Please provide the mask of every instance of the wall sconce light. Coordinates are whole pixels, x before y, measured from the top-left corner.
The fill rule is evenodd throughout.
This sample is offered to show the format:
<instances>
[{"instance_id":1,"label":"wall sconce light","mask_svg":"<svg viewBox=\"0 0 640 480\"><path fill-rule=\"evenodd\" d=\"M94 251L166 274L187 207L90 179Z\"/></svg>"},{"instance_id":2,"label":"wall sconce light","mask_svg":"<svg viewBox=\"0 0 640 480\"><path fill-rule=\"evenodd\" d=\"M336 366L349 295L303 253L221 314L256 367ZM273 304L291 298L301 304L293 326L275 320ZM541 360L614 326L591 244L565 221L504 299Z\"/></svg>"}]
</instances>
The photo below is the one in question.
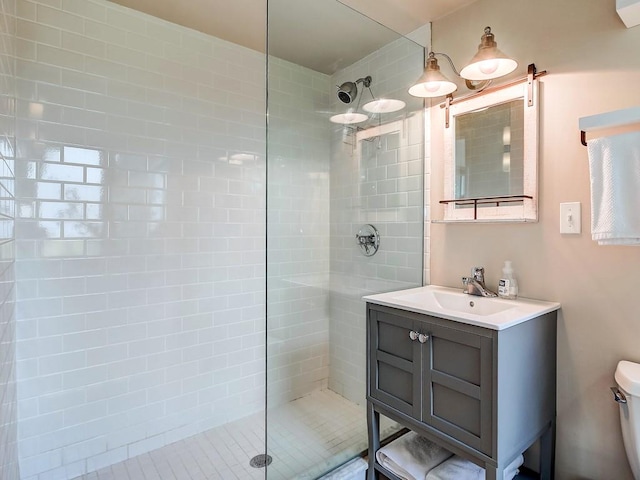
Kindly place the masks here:
<instances>
[{"instance_id":1,"label":"wall sconce light","mask_svg":"<svg viewBox=\"0 0 640 480\"><path fill-rule=\"evenodd\" d=\"M390 113L398 111L404 108L406 104L402 100L380 98L376 99L371 89L372 77L367 76L352 82L345 82L341 85L337 86L337 97L343 103L350 104L357 98L359 99L355 108L350 108L344 113L336 114L329 118L331 122L345 125L361 123L369 119L368 115L358 112L363 95L358 96L357 84L362 83L365 88L369 90L372 100L364 104L362 108L363 110L372 114Z\"/></svg>"},{"instance_id":2,"label":"wall sconce light","mask_svg":"<svg viewBox=\"0 0 640 480\"><path fill-rule=\"evenodd\" d=\"M484 30L478 50L467 66L461 70L460 76L466 79L474 81L490 80L504 76L514 71L517 67L517 62L507 56L497 48L494 35L491 31L491 28L487 26Z\"/></svg>"},{"instance_id":3,"label":"wall sconce light","mask_svg":"<svg viewBox=\"0 0 640 480\"><path fill-rule=\"evenodd\" d=\"M457 76L465 79L466 86L471 90L481 90L490 84L490 80L504 76L514 71L517 67L517 62L507 56L497 48L497 44L489 26L485 28L478 51L468 64L459 73L450 57L444 53L434 52L429 53L423 74L409 90L409 94L418 97L429 98L447 95L454 92L458 87L441 73L435 56L439 55L447 59L452 69Z\"/></svg>"},{"instance_id":4,"label":"wall sconce light","mask_svg":"<svg viewBox=\"0 0 640 480\"><path fill-rule=\"evenodd\" d=\"M440 72L440 68L435 57L436 52L430 52L428 56L425 68L422 76L418 79L414 85L409 88L408 93L413 96L426 98L442 96L452 93L457 89L457 85L449 80ZM449 57L444 54L438 54L446 57L451 63L452 67L454 66Z\"/></svg>"}]
</instances>

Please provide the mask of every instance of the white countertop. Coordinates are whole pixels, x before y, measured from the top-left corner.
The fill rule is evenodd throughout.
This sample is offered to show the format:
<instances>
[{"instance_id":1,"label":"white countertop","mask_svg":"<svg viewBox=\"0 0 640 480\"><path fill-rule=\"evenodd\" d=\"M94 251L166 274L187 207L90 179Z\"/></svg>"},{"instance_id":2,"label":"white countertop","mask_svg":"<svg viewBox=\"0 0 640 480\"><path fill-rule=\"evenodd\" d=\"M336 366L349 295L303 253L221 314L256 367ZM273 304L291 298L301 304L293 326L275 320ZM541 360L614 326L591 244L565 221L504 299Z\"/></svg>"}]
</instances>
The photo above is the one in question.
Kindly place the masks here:
<instances>
[{"instance_id":1,"label":"white countertop","mask_svg":"<svg viewBox=\"0 0 640 480\"><path fill-rule=\"evenodd\" d=\"M469 295L462 292L462 288L458 289L432 285L380 294L363 296L364 300L371 303L434 316L464 323L496 330L502 330L550 312L560 309L561 305L556 302L551 302L522 298L514 300L498 298L491 298Z\"/></svg>"}]
</instances>

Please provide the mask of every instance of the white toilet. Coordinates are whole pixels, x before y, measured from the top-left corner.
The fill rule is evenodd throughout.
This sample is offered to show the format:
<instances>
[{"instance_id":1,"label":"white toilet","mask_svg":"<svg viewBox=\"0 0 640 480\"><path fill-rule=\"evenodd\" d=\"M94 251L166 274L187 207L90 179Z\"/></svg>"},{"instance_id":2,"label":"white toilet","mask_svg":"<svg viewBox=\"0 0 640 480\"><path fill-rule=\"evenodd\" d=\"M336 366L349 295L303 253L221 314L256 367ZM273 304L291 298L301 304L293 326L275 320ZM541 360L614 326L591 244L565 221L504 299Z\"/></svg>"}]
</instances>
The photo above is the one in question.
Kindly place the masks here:
<instances>
[{"instance_id":1,"label":"white toilet","mask_svg":"<svg viewBox=\"0 0 640 480\"><path fill-rule=\"evenodd\" d=\"M615 380L618 388L612 387L616 401L618 401L620 408L620 416L623 439L628 460L632 470L635 480L640 480L640 364L627 361L619 361L615 374Z\"/></svg>"}]
</instances>

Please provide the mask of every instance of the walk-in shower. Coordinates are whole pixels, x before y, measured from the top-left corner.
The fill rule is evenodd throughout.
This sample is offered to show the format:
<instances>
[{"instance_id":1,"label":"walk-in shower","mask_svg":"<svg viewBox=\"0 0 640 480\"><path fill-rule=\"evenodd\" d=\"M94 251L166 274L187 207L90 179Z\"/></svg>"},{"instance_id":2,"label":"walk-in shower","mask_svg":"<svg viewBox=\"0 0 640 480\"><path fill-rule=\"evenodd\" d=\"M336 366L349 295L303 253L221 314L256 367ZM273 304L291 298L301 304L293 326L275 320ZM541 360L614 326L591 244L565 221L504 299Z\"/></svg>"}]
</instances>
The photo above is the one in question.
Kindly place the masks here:
<instances>
[{"instance_id":1,"label":"walk-in shower","mask_svg":"<svg viewBox=\"0 0 640 480\"><path fill-rule=\"evenodd\" d=\"M421 285L423 272L424 115L422 102L405 93L422 69L424 48L333 0L268 0L267 54L103 0L0 0L4 41L2 45L2 173L4 238L1 316L0 405L0 477L4 480L103 479L313 479L360 455L366 449L365 388L365 310L361 295ZM363 96L370 76L378 98L402 101L406 107L390 113L364 111L365 121L353 125L334 124L328 119L349 107L336 96L336 86L355 83ZM353 38L339 38L342 49L310 66L290 53L300 25L291 19L313 17L314 29L304 27L305 41L320 42L336 22L348 22ZM377 253L365 256L355 235L372 225L380 237Z\"/></svg>"}]
</instances>

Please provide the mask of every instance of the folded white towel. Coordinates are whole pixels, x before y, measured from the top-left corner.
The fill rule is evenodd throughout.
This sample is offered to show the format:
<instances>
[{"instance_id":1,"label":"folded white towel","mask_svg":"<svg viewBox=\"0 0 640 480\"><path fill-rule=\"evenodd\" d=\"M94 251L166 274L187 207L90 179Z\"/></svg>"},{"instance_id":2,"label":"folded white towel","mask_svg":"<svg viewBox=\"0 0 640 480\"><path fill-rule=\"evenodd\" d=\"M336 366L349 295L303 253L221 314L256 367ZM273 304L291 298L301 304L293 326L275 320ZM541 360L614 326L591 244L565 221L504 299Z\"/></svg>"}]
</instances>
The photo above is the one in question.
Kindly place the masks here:
<instances>
[{"instance_id":1,"label":"folded white towel","mask_svg":"<svg viewBox=\"0 0 640 480\"><path fill-rule=\"evenodd\" d=\"M519 472L519 467L523 465L524 461L523 455L520 455L506 467L503 472L503 480L512 480Z\"/></svg>"},{"instance_id":2,"label":"folded white towel","mask_svg":"<svg viewBox=\"0 0 640 480\"><path fill-rule=\"evenodd\" d=\"M588 140L588 148L591 183L591 215L592 239L603 245L640 245L640 132L631 132Z\"/></svg>"},{"instance_id":3,"label":"folded white towel","mask_svg":"<svg viewBox=\"0 0 640 480\"><path fill-rule=\"evenodd\" d=\"M485 469L471 462L456 455L442 463L442 464L428 472L425 480L485 480ZM504 470L503 475L503 480L512 480L519 472L519 468L524 462L524 457L520 454L516 459L509 464Z\"/></svg>"},{"instance_id":4,"label":"folded white towel","mask_svg":"<svg viewBox=\"0 0 640 480\"><path fill-rule=\"evenodd\" d=\"M410 432L379 449L376 453L376 458L377 462L403 480L423 480L429 471L440 464L453 455L451 452L437 445L426 438L418 435L414 432Z\"/></svg>"},{"instance_id":5,"label":"folded white towel","mask_svg":"<svg viewBox=\"0 0 640 480\"><path fill-rule=\"evenodd\" d=\"M426 480L485 480L485 470L481 467L459 456L454 456L443 463L426 474Z\"/></svg>"}]
</instances>

